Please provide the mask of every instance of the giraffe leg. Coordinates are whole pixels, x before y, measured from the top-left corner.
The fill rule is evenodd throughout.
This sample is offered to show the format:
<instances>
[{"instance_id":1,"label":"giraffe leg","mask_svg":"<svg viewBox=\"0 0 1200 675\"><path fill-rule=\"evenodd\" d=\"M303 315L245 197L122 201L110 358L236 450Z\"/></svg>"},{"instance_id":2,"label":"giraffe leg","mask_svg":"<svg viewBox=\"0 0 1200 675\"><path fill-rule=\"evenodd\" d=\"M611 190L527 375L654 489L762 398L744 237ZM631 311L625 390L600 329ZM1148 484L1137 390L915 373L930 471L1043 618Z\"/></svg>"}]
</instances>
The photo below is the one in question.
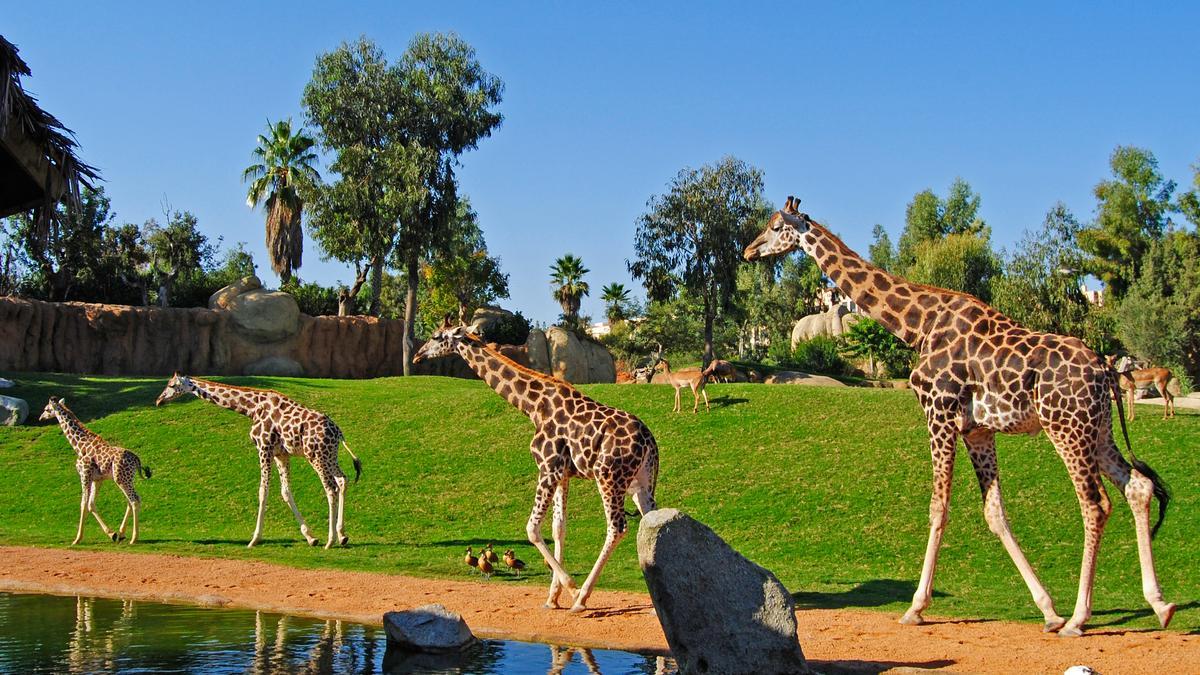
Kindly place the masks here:
<instances>
[{"instance_id":1,"label":"giraffe leg","mask_svg":"<svg viewBox=\"0 0 1200 675\"><path fill-rule=\"evenodd\" d=\"M924 622L922 612L929 606L932 596L932 587L941 543L947 518L952 483L955 448L958 434L948 422L938 425L930 423L932 461L934 477L929 514L930 532L920 580L909 609L899 622L906 625L918 625Z\"/></svg>"},{"instance_id":2,"label":"giraffe leg","mask_svg":"<svg viewBox=\"0 0 1200 675\"><path fill-rule=\"evenodd\" d=\"M335 525L337 517L338 493L338 485L335 477L330 469L323 464L319 466L313 465L317 470L326 494L328 505L328 531L325 549L330 549L335 541Z\"/></svg>"},{"instance_id":3,"label":"giraffe leg","mask_svg":"<svg viewBox=\"0 0 1200 675\"><path fill-rule=\"evenodd\" d=\"M90 489L90 480L81 474L81 486L82 490L80 506L80 514L76 536L71 545L77 545L82 540L83 534L83 528L86 516L88 510L87 506Z\"/></svg>"},{"instance_id":4,"label":"giraffe leg","mask_svg":"<svg viewBox=\"0 0 1200 675\"><path fill-rule=\"evenodd\" d=\"M140 504L140 498L130 478L127 482L123 481L117 484L124 494L127 500L126 516L132 513L133 519L131 536L129 540L129 544L135 543L138 535L138 512ZM125 528L125 519L123 519L120 530L118 532L118 537L123 539Z\"/></svg>"},{"instance_id":5,"label":"giraffe leg","mask_svg":"<svg viewBox=\"0 0 1200 675\"><path fill-rule=\"evenodd\" d=\"M117 533L109 528L95 508L95 500L98 488L98 481L92 481L90 487L87 504L88 511L92 514L101 527L105 534L113 541L117 542Z\"/></svg>"},{"instance_id":6,"label":"giraffe leg","mask_svg":"<svg viewBox=\"0 0 1200 675\"><path fill-rule=\"evenodd\" d=\"M565 567L564 555L566 528L566 508L569 485L568 479L564 479L556 489L554 497L554 508L552 526L552 531L554 542L554 558ZM553 575L550 590L544 606L548 608L558 608L561 589L558 576Z\"/></svg>"},{"instance_id":7,"label":"giraffe leg","mask_svg":"<svg viewBox=\"0 0 1200 675\"><path fill-rule=\"evenodd\" d=\"M990 530L998 537L1013 561L1031 593L1035 603L1044 615L1044 632L1052 632L1061 628L1066 622L1055 610L1052 599L1023 553L1011 530L1005 510L996 460L994 433L990 431L977 430L963 437L979 483L984 502L984 516Z\"/></svg>"},{"instance_id":8,"label":"giraffe leg","mask_svg":"<svg viewBox=\"0 0 1200 675\"><path fill-rule=\"evenodd\" d=\"M542 537L542 524L558 486L565 478L563 470L559 468L555 470L543 469L536 489L535 500L526 528L527 537L531 544L535 546L550 566L556 578L556 582L567 589L573 596L576 588L574 581L556 557L551 554Z\"/></svg>"},{"instance_id":9,"label":"giraffe leg","mask_svg":"<svg viewBox=\"0 0 1200 675\"><path fill-rule=\"evenodd\" d=\"M614 486L606 493L598 480L598 486L601 490L606 511L606 516L608 524L605 541L598 557L591 571L576 596L571 612L579 612L586 609L586 602L590 595L606 562L615 548L626 535L626 517L624 509L625 486Z\"/></svg>"},{"instance_id":10,"label":"giraffe leg","mask_svg":"<svg viewBox=\"0 0 1200 675\"><path fill-rule=\"evenodd\" d=\"M1082 635L1084 626L1091 617L1092 594L1097 556L1104 528L1111 511L1111 503L1100 477L1100 468L1092 449L1086 446L1095 442L1091 439L1076 439L1071 432L1052 427L1045 430L1066 464L1076 491L1084 526L1084 544L1077 600L1072 616L1059 632L1060 637L1077 637Z\"/></svg>"},{"instance_id":11,"label":"giraffe leg","mask_svg":"<svg viewBox=\"0 0 1200 675\"><path fill-rule=\"evenodd\" d=\"M347 480L344 475L340 475L340 470L335 478L338 494L336 530L338 543L343 546L347 545L349 540L344 531L344 501L347 484Z\"/></svg>"},{"instance_id":12,"label":"giraffe leg","mask_svg":"<svg viewBox=\"0 0 1200 675\"><path fill-rule=\"evenodd\" d=\"M270 450L260 450L260 481L258 493L258 507L255 528L248 547L252 548L260 542L262 534L271 469Z\"/></svg>"},{"instance_id":13,"label":"giraffe leg","mask_svg":"<svg viewBox=\"0 0 1200 675\"><path fill-rule=\"evenodd\" d=\"M1144 598L1151 605L1164 629L1168 626L1176 610L1176 604L1165 602L1155 571L1151 542L1150 507L1153 491L1153 484L1150 479L1131 467L1121 455L1110 436L1102 445L1098 455L1101 469L1125 495L1134 517Z\"/></svg>"},{"instance_id":14,"label":"giraffe leg","mask_svg":"<svg viewBox=\"0 0 1200 675\"><path fill-rule=\"evenodd\" d=\"M281 497L289 507L299 525L302 536L310 546L318 545L318 540L310 534L309 527L296 505L290 486L290 458L286 455L275 455L274 461L279 474Z\"/></svg>"}]
</instances>

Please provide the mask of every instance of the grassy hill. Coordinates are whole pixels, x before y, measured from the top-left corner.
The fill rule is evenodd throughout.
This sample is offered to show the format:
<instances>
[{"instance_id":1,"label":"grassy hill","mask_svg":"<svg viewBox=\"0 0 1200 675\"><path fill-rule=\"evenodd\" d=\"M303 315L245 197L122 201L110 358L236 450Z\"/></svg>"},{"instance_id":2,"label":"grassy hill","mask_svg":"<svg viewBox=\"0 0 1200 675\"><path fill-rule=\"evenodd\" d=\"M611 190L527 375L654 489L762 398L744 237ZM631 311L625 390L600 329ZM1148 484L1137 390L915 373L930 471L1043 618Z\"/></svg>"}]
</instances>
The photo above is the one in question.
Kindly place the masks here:
<instances>
[{"instance_id":1,"label":"grassy hill","mask_svg":"<svg viewBox=\"0 0 1200 675\"><path fill-rule=\"evenodd\" d=\"M108 378L13 373L36 418L49 394L62 395L84 422L111 442L130 448L154 469L154 479L138 481L143 500L142 539L131 550L266 560L301 567L327 567L466 579L461 557L466 545L512 547L531 565L524 579L498 575L491 583L547 584L549 579L524 535L536 475L527 447L534 430L528 420L478 381L418 377L359 381L223 377L232 383L273 388L332 415L365 465L364 476L347 494L348 549L308 549L272 481L263 544L251 551L245 547L254 525L258 468L245 417L192 398L157 409L152 405L166 378ZM655 433L662 451L659 505L680 508L711 526L740 552L775 572L803 606L880 608L899 615L912 597L925 545L931 473L925 426L914 397L906 391L711 384L712 413L671 414L673 392L667 385L596 385L581 387L589 396L639 415ZM1073 490L1062 463L1045 437L1001 437L999 451L1005 498L1016 535L1065 617L1073 607L1081 554L1082 524ZM1171 483L1176 498L1154 548L1166 597L1180 605L1174 628L1200 630L1200 507L1200 416L1183 409L1173 421L1157 419L1158 409L1145 408L1130 432L1136 452ZM957 462L952 509L931 614L1041 621L1019 575L983 519L975 477L965 456ZM80 494L71 451L56 424L0 430L0 460L8 471L0 495L0 542L65 547L74 535ZM1101 551L1092 625L1148 628L1156 624L1141 595L1132 519L1123 498L1108 486L1115 505ZM570 496L567 566L582 582L601 545L605 525L594 485L576 481ZM324 537L327 506L315 475L302 461L293 461L293 491L316 535ZM607 565L599 588L643 590L632 531ZM106 482L97 500L107 521L115 527L124 508L118 490ZM83 547L114 549L89 517Z\"/></svg>"}]
</instances>

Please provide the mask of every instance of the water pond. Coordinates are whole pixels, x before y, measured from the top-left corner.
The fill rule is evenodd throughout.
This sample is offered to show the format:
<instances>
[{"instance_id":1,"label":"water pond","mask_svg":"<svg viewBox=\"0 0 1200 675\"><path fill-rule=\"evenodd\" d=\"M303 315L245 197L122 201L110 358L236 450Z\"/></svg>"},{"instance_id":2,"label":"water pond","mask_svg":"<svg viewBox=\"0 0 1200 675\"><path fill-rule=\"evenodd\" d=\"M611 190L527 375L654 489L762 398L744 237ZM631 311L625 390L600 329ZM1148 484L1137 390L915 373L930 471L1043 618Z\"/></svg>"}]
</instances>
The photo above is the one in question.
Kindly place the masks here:
<instances>
[{"instance_id":1,"label":"water pond","mask_svg":"<svg viewBox=\"0 0 1200 675\"><path fill-rule=\"evenodd\" d=\"M100 598L0 593L0 673L90 673L95 672L170 673L560 673L649 674L674 672L671 660L617 651L568 648L549 645L488 640L467 654L453 657L435 657L388 650L383 628L332 620L320 620L246 610L219 609Z\"/></svg>"}]
</instances>

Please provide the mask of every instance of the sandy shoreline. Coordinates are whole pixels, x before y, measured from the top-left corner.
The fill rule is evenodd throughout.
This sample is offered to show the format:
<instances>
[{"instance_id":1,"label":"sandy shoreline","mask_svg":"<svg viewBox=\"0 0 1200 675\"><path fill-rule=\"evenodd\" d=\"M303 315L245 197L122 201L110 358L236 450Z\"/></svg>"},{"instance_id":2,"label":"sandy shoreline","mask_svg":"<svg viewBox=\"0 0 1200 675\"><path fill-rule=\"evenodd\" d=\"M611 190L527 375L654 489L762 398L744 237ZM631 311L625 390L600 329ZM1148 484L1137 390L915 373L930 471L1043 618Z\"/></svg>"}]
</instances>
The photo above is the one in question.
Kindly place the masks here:
<instances>
[{"instance_id":1,"label":"sandy shoreline","mask_svg":"<svg viewBox=\"0 0 1200 675\"><path fill-rule=\"evenodd\" d=\"M590 601L591 609L580 615L542 609L546 589L472 579L436 580L375 573L301 569L244 560L202 559L170 555L0 546L0 591L99 596L252 609L380 625L383 612L437 602L461 614L475 633L482 637L663 654L669 650L647 595L597 590ZM1104 674L1178 672L1181 664L1200 663L1200 636L1174 632L1097 628L1081 639L1064 639L1041 633L1035 624L979 620L938 620L921 627L901 627L891 614L858 610L804 610L797 612L800 640L807 657L817 669L870 672L936 669L964 673L987 672L1060 673L1072 664L1087 664Z\"/></svg>"}]
</instances>

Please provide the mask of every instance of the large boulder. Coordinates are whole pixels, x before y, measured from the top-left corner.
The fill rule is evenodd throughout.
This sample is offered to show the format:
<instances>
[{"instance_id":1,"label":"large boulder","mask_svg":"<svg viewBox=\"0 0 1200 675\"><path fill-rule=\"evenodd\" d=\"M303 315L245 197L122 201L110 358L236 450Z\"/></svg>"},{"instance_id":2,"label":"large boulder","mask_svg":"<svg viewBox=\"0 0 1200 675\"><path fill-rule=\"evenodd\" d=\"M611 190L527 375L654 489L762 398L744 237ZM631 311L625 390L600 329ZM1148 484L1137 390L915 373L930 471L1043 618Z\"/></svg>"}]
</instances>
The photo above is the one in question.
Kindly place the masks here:
<instances>
[{"instance_id":1,"label":"large boulder","mask_svg":"<svg viewBox=\"0 0 1200 675\"><path fill-rule=\"evenodd\" d=\"M839 304L822 313L809 315L801 318L794 324L791 334L791 345L794 350L799 342L821 335L831 336L835 337L846 332L853 323L861 318L858 314L853 313L845 305Z\"/></svg>"},{"instance_id":2,"label":"large boulder","mask_svg":"<svg viewBox=\"0 0 1200 675\"><path fill-rule=\"evenodd\" d=\"M6 378L0 378L0 389L5 389L14 387L15 383L11 380Z\"/></svg>"},{"instance_id":3,"label":"large boulder","mask_svg":"<svg viewBox=\"0 0 1200 675\"><path fill-rule=\"evenodd\" d=\"M616 366L614 356L601 344L591 340L580 340L583 349L588 370L587 383L616 383Z\"/></svg>"},{"instance_id":4,"label":"large boulder","mask_svg":"<svg viewBox=\"0 0 1200 675\"><path fill-rule=\"evenodd\" d=\"M551 374L551 369L549 351L549 346L546 333L540 329L532 329L530 332L526 342L527 353L529 362L531 368L545 374Z\"/></svg>"},{"instance_id":5,"label":"large boulder","mask_svg":"<svg viewBox=\"0 0 1200 675\"><path fill-rule=\"evenodd\" d=\"M279 342L298 334L300 327L298 304L289 293L263 290L257 277L249 276L219 290L210 297L209 303L210 309L222 309L229 312L236 332L249 341L257 343L268 343Z\"/></svg>"},{"instance_id":6,"label":"large boulder","mask_svg":"<svg viewBox=\"0 0 1200 675\"><path fill-rule=\"evenodd\" d=\"M658 509L642 517L637 536L639 561L659 620L681 673L708 673L741 674L810 672L798 640L794 604L791 595L772 573L750 561L729 546L707 526L674 509Z\"/></svg>"},{"instance_id":7,"label":"large boulder","mask_svg":"<svg viewBox=\"0 0 1200 675\"><path fill-rule=\"evenodd\" d=\"M17 426L23 424L28 416L29 409L28 404L25 400L18 398L6 396L0 396L0 425L11 426Z\"/></svg>"},{"instance_id":8,"label":"large boulder","mask_svg":"<svg viewBox=\"0 0 1200 675\"><path fill-rule=\"evenodd\" d=\"M478 335L487 335L489 330L499 321L504 318L515 316L512 312L499 307L491 306L483 306L475 310L469 324L470 330Z\"/></svg>"},{"instance_id":9,"label":"large boulder","mask_svg":"<svg viewBox=\"0 0 1200 675\"><path fill-rule=\"evenodd\" d=\"M558 378L571 383L588 383L588 363L579 338L571 331L554 325L545 332L549 349L550 373Z\"/></svg>"},{"instance_id":10,"label":"large boulder","mask_svg":"<svg viewBox=\"0 0 1200 675\"><path fill-rule=\"evenodd\" d=\"M765 384L795 384L815 386L840 387L848 386L843 383L833 378L827 376L810 374L798 371L779 371L766 378Z\"/></svg>"},{"instance_id":11,"label":"large boulder","mask_svg":"<svg viewBox=\"0 0 1200 675\"><path fill-rule=\"evenodd\" d=\"M388 645L411 651L435 653L445 653L461 650L474 644L477 639L461 616L439 604L429 604L410 610L387 612L383 618Z\"/></svg>"}]
</instances>

